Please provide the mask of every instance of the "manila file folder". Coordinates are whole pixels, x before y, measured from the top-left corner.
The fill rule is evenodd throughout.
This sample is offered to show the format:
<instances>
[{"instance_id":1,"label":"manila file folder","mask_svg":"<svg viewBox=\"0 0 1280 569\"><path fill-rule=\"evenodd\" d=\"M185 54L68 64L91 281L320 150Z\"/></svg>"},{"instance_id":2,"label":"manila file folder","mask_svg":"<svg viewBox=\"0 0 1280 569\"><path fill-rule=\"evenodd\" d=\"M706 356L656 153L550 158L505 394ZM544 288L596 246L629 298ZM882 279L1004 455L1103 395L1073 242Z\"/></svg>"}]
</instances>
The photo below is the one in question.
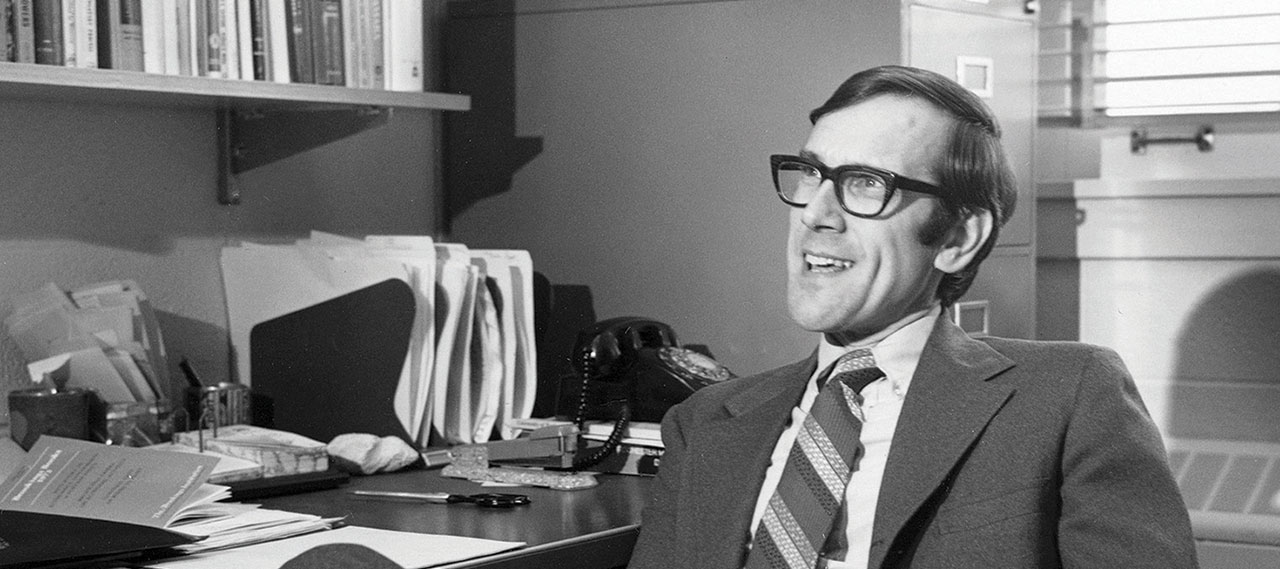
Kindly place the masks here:
<instances>
[{"instance_id":1,"label":"manila file folder","mask_svg":"<svg viewBox=\"0 0 1280 569\"><path fill-rule=\"evenodd\" d=\"M254 325L250 333L250 349L254 423L260 426L289 431L324 442L344 433L368 433L380 436L397 436L412 446L414 439L399 420L393 407L398 383L406 364L415 314L415 296L405 281L390 279Z\"/></svg>"}]
</instances>

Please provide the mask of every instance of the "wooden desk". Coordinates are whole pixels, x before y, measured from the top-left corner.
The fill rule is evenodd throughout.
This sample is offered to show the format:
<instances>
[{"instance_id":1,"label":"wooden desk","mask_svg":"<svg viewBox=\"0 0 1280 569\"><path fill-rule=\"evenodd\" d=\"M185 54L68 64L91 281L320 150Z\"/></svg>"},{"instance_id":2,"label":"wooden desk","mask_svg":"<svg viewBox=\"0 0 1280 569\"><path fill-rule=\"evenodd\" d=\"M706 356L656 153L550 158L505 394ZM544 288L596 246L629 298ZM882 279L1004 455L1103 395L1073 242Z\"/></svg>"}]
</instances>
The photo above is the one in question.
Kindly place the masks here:
<instances>
[{"instance_id":1,"label":"wooden desk","mask_svg":"<svg viewBox=\"0 0 1280 569\"><path fill-rule=\"evenodd\" d=\"M442 477L437 469L354 477L350 483L336 489L254 500L266 507L314 514L327 517L346 516L347 524L393 530L463 536L528 543L525 548L446 567L495 569L502 568L613 568L627 565L639 530L640 513L651 478L615 475L598 475L599 486L587 490L561 491L539 488L488 489L469 481ZM465 505L444 505L355 499L348 491L357 490L444 492L469 494L492 491L528 494L531 499L531 505L508 509L488 509Z\"/></svg>"}]
</instances>

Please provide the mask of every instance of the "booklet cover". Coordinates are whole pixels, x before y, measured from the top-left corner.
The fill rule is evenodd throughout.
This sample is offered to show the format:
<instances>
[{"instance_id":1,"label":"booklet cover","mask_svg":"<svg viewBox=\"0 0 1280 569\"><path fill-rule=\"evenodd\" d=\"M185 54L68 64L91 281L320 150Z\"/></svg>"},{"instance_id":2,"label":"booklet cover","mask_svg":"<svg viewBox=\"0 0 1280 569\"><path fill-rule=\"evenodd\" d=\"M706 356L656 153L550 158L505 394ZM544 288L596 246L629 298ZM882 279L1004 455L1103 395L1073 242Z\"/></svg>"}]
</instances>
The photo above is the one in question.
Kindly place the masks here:
<instances>
[{"instance_id":1,"label":"booklet cover","mask_svg":"<svg viewBox=\"0 0 1280 569\"><path fill-rule=\"evenodd\" d=\"M201 498L200 491L217 458L196 455L175 455L173 462L155 460L153 452L57 437L42 436L20 464L0 486L0 566L17 568L94 560L125 559L150 551L188 544L199 538L163 529Z\"/></svg>"},{"instance_id":2,"label":"booklet cover","mask_svg":"<svg viewBox=\"0 0 1280 569\"><path fill-rule=\"evenodd\" d=\"M216 500L219 487L205 487L205 482L219 461L217 457L185 453L166 453L161 460L155 451L43 435L27 454L26 459L0 487L0 512L17 511L115 521L162 528L168 526L193 506Z\"/></svg>"},{"instance_id":3,"label":"booklet cover","mask_svg":"<svg viewBox=\"0 0 1280 569\"><path fill-rule=\"evenodd\" d=\"M173 555L233 547L328 529L337 521L307 514L264 509L252 504L219 502L230 495L229 488L205 483L219 461L218 456L116 446L43 435L0 487L0 568L34 567L86 561L121 560L142 555Z\"/></svg>"}]
</instances>

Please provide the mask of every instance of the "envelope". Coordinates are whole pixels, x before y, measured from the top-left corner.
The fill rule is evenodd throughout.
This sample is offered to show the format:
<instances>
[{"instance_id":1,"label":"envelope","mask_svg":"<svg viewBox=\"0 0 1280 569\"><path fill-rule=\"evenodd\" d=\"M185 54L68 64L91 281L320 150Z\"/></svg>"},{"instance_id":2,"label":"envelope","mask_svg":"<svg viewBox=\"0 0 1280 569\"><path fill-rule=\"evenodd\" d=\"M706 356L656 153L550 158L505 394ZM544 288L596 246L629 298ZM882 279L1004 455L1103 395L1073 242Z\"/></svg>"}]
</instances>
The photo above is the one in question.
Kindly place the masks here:
<instances>
[{"instance_id":1,"label":"envelope","mask_svg":"<svg viewBox=\"0 0 1280 569\"><path fill-rule=\"evenodd\" d=\"M378 235L365 237L364 243L370 254L400 260L411 272L410 282L417 300L417 316L413 328L409 355L410 365L409 377L399 385L395 397L396 413L404 413L410 420L406 426L421 448L429 444L434 403L432 399L432 378L434 374L436 333L435 326L436 282L436 254L433 240L426 236Z\"/></svg>"},{"instance_id":2,"label":"envelope","mask_svg":"<svg viewBox=\"0 0 1280 569\"><path fill-rule=\"evenodd\" d=\"M533 269L530 252L522 250L496 250L472 249L471 253L474 261L483 265L488 276L496 282L499 296L495 302L499 309L500 326L503 339L502 354L504 369L498 426L502 439L516 438L521 429L509 424L514 420L529 418L532 414L536 397L537 381L536 347L534 343Z\"/></svg>"},{"instance_id":3,"label":"envelope","mask_svg":"<svg viewBox=\"0 0 1280 569\"><path fill-rule=\"evenodd\" d=\"M503 358L503 339L497 308L494 301L497 284L487 277L479 266L475 266L476 271L475 290L470 358L471 420L472 442L477 443L488 442L499 417L502 391L506 374Z\"/></svg>"},{"instance_id":4,"label":"envelope","mask_svg":"<svg viewBox=\"0 0 1280 569\"><path fill-rule=\"evenodd\" d=\"M463 357L469 349L474 299L474 272L466 246L457 244L436 244L438 297L441 301L436 314L436 362L432 381L433 423L436 432L449 444L464 444L470 440L470 413L469 358Z\"/></svg>"}]
</instances>

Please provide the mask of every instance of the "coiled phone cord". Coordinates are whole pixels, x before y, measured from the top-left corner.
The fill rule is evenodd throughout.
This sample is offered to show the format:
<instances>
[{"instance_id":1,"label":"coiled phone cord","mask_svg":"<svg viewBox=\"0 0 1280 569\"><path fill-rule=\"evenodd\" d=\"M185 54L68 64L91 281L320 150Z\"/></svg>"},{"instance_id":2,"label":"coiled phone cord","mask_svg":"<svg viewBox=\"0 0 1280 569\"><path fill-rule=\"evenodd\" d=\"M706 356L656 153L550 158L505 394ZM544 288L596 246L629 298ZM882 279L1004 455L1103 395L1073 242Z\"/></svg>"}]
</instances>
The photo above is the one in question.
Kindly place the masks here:
<instances>
[{"instance_id":1,"label":"coiled phone cord","mask_svg":"<svg viewBox=\"0 0 1280 569\"><path fill-rule=\"evenodd\" d=\"M622 400L616 421L611 433L606 439L603 446L585 456L576 456L573 462L572 470L582 470L595 466L613 454L621 442L626 429L630 422L631 412L629 402ZM586 418L591 380L597 375L597 368L595 359L590 350L584 350L579 354L583 381L575 422L581 434L586 431L585 422Z\"/></svg>"}]
</instances>

